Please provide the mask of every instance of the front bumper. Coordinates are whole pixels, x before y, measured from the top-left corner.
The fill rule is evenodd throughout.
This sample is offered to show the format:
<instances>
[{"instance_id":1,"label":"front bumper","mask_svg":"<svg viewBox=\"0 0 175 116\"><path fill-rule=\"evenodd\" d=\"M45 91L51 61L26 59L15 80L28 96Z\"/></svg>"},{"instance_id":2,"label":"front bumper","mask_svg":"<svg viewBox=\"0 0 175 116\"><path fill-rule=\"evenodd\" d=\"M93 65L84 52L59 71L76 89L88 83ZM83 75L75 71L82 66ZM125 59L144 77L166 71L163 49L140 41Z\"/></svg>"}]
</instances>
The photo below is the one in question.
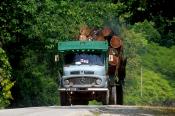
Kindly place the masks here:
<instances>
[{"instance_id":1,"label":"front bumper","mask_svg":"<svg viewBox=\"0 0 175 116\"><path fill-rule=\"evenodd\" d=\"M78 91L82 92L95 91L100 91L98 92L103 91L108 91L108 88L61 88L58 90L62 92L67 91L77 91L78 93Z\"/></svg>"}]
</instances>

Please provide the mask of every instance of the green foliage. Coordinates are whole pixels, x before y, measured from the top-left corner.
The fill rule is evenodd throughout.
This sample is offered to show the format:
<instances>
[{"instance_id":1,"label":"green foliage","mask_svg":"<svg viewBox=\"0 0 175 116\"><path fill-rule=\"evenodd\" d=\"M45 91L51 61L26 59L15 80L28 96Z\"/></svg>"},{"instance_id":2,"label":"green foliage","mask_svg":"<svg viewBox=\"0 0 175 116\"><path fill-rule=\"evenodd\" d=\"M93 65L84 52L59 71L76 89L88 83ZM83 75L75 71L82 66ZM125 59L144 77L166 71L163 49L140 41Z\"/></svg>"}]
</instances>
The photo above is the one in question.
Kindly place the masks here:
<instances>
[{"instance_id":1,"label":"green foliage","mask_svg":"<svg viewBox=\"0 0 175 116\"><path fill-rule=\"evenodd\" d=\"M150 39L157 43L161 45L169 47L175 44L175 40L174 36L175 30L175 22L174 15L172 12L174 8L174 2L169 0L161 0L163 1L155 0L149 0L145 1L141 0L121 0L119 1L127 6L126 12L130 12L131 16L128 19L129 22L133 24L139 22L144 22L145 19L149 21L154 22L154 24L157 30L160 34L161 39L157 39L160 37L158 36L156 36L158 37ZM155 31L151 32L150 30L150 33L152 33ZM151 29L150 27L149 29ZM150 35L149 33L148 35ZM141 28L142 30L142 27Z\"/></svg>"},{"instance_id":2,"label":"green foliage","mask_svg":"<svg viewBox=\"0 0 175 116\"><path fill-rule=\"evenodd\" d=\"M99 102L95 100L92 100L88 102L88 105L102 105L102 102Z\"/></svg>"},{"instance_id":3,"label":"green foliage","mask_svg":"<svg viewBox=\"0 0 175 116\"><path fill-rule=\"evenodd\" d=\"M161 36L158 31L154 28L154 23L152 22L148 22L146 19L145 21L141 23L142 22L135 23L132 28L133 28L135 32L144 34L141 36L145 36L146 39L150 42L159 42L161 38Z\"/></svg>"},{"instance_id":4,"label":"green foliage","mask_svg":"<svg viewBox=\"0 0 175 116\"><path fill-rule=\"evenodd\" d=\"M113 17L119 16L121 10L125 8L126 7L122 4L115 4L99 2L80 2L60 1L59 2L48 0L47 3L43 4L46 6L40 9L40 13L36 15L36 22L32 25L30 35L31 37L35 36L43 39L41 40L45 42L47 48L50 49L56 47L56 42L57 44L59 40L69 40L73 38L75 36L79 34L79 31L82 26L86 24L90 26L91 27L102 27L106 21Z\"/></svg>"},{"instance_id":5,"label":"green foliage","mask_svg":"<svg viewBox=\"0 0 175 116\"><path fill-rule=\"evenodd\" d=\"M3 107L5 107L9 105L10 103L10 99L13 99L11 93L11 89L14 84L10 79L11 79L11 67L8 61L8 59L3 49L1 47L0 49L0 108Z\"/></svg>"},{"instance_id":6,"label":"green foliage","mask_svg":"<svg viewBox=\"0 0 175 116\"><path fill-rule=\"evenodd\" d=\"M126 104L130 104L145 105L171 105L166 102L170 100L175 100L174 94L173 91L174 89L170 86L168 81L163 78L163 75L159 74L161 73L156 73L150 70L145 69L143 70L143 74L142 93L142 97L141 95L141 91L140 78L142 77L138 76L137 77L135 81L135 82L136 83L131 86L127 87L126 92L125 99L124 99Z\"/></svg>"},{"instance_id":7,"label":"green foliage","mask_svg":"<svg viewBox=\"0 0 175 116\"><path fill-rule=\"evenodd\" d=\"M143 60L143 64L150 69L156 71L154 72L159 72L167 77L165 78L168 79L171 86L175 88L175 81L174 77L175 73L174 67L175 69L175 60L173 60L175 56L174 54L175 48L173 45L171 48L161 47L155 44L150 44L148 47L147 54L145 54L141 57L144 59L145 59L147 60Z\"/></svg>"},{"instance_id":8,"label":"green foliage","mask_svg":"<svg viewBox=\"0 0 175 116\"><path fill-rule=\"evenodd\" d=\"M57 65L53 62L54 56L57 52L57 45L58 41L62 41L71 40L75 36L79 34L80 27L86 24L92 27L102 27L106 21L110 19L120 15L122 11L126 6L122 4L114 4L110 2L90 2L63 0L44 0L40 1L36 0L17 0L14 2L10 0L10 1L3 2L0 6L3 7L1 12L8 12L1 17L1 21L3 25L0 31L2 32L0 36L3 41L1 42L9 57L13 70L14 79L16 82L13 91L14 100L12 106L20 107L24 106L28 106L49 105L57 104L58 95L56 94L58 81L57 77L58 73L57 69L58 69ZM13 11L11 8L12 5Z\"/></svg>"},{"instance_id":9,"label":"green foliage","mask_svg":"<svg viewBox=\"0 0 175 116\"><path fill-rule=\"evenodd\" d=\"M0 11L2 14L0 17L0 23L2 24L0 28L0 46L4 49L7 54L12 67L13 77L10 76L10 70L11 70L4 52L0 58L2 60L2 64L0 72L1 76L1 86L4 86L2 92L6 94L0 94L0 101L0 107L8 105L11 98L10 89L13 85L10 79L15 80L15 86L12 91L14 99L13 105L17 107L21 106L26 106L53 105L58 103L57 87L58 77L57 79L58 71L57 72L58 66L53 62L54 56L57 52L56 48L58 41L72 40L74 36L78 35L80 27L87 24L91 27L96 27L100 28L105 25L109 26L123 37L124 47L124 53L128 58L126 84L126 104L156 104L160 101L162 103L168 99L172 100L172 88L175 88L174 80L173 76L175 75L174 68L175 68L174 55L175 47L172 46L175 42L174 33L175 22L171 15L165 13L170 10L163 7L160 11L154 10L160 5L166 3L172 3L169 1L153 1L151 0L146 2L134 0L125 1L121 0L117 2L113 0L81 0L83 1L75 0L32 0L6 0L1 2L0 7ZM139 79L138 75L141 64L146 70L144 76L144 88L145 90L143 99L139 95ZM118 20L124 24L125 20L129 21L134 25L127 29L123 25L119 31L119 27ZM153 44L147 44L152 42L156 42L162 45L170 47L169 49ZM155 87L158 92L151 93ZM156 80L161 81L160 85ZM157 83L155 85L151 82ZM140 23L134 23L138 21ZM167 91L163 91L164 88Z\"/></svg>"},{"instance_id":10,"label":"green foliage","mask_svg":"<svg viewBox=\"0 0 175 116\"><path fill-rule=\"evenodd\" d=\"M158 43L163 46L170 47L174 45L175 45L175 27L174 29L175 25L175 18L169 19L159 16L161 17L157 17L152 20L154 21L156 25L155 25L157 29L161 35L161 38L159 42Z\"/></svg>"},{"instance_id":11,"label":"green foliage","mask_svg":"<svg viewBox=\"0 0 175 116\"><path fill-rule=\"evenodd\" d=\"M30 49L23 57L21 64L24 70L20 70L16 72L17 79L16 80L15 89L18 90L17 95L15 95L16 101L15 105L22 107L27 106L33 106L50 105L54 105L58 104L58 90L57 92L58 85L54 79L54 78L49 77L51 76L47 70L47 63L45 62L45 58L41 59L40 60L37 56L38 54L31 50Z\"/></svg>"},{"instance_id":12,"label":"green foliage","mask_svg":"<svg viewBox=\"0 0 175 116\"><path fill-rule=\"evenodd\" d=\"M127 29L124 27L122 27L121 31L121 35L123 38L124 52L124 56L127 56L128 57L127 64L127 73L126 77L127 79L134 78L138 71L138 69L140 65L141 61L141 56L140 58L139 54L144 54L145 52L145 51L147 44L147 40L146 40L144 35L141 33L137 33L133 30L135 29Z\"/></svg>"},{"instance_id":13,"label":"green foliage","mask_svg":"<svg viewBox=\"0 0 175 116\"><path fill-rule=\"evenodd\" d=\"M128 35L124 38L130 40L130 42L126 42L124 43L125 47L125 51L130 52L126 55L130 57L127 66L127 75L125 87L125 104L151 105L171 105L175 102L173 101L175 100L173 96L175 95L174 90L173 92L175 83L173 76L174 74L174 59L173 61L174 56L173 52L175 51L174 47L171 48L161 47L155 44L150 43L148 44L146 40L148 36L151 38L156 38L159 34L147 21L142 23L138 23L132 26L132 27L126 35ZM140 67L142 66L144 70L143 73L143 94L141 98L140 81ZM133 39L129 39L126 37L135 38ZM129 46L131 48L128 48L128 43L130 43ZM150 32L146 30L146 29L150 30ZM136 57L131 57L131 56L135 56ZM128 54L131 53L133 54Z\"/></svg>"}]
</instances>

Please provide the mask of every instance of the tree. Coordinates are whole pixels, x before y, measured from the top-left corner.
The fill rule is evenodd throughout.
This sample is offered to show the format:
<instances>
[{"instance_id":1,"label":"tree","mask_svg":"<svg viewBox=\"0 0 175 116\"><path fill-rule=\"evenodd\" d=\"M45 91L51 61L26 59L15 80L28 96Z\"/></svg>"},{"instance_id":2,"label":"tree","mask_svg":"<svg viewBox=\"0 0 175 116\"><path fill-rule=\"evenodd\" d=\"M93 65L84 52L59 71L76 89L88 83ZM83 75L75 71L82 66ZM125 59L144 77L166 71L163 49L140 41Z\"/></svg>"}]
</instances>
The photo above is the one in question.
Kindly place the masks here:
<instances>
[{"instance_id":1,"label":"tree","mask_svg":"<svg viewBox=\"0 0 175 116\"><path fill-rule=\"evenodd\" d=\"M128 19L131 24L133 24L137 22L142 22L146 19L155 23L155 26L158 32L160 33L161 37L156 43L159 43L160 45L170 47L175 44L175 40L174 36L175 30L174 16L175 16L174 12L175 8L174 9L175 2L170 0L160 0L162 1L156 0L129 0L127 1L123 0L119 0L120 2L125 4L129 7L126 8L129 9L125 12L130 12L132 15Z\"/></svg>"},{"instance_id":2,"label":"tree","mask_svg":"<svg viewBox=\"0 0 175 116\"><path fill-rule=\"evenodd\" d=\"M11 67L8 61L8 59L6 55L4 50L1 47L0 50L0 108L3 107L5 107L9 105L10 104L10 100L13 99L11 93L11 89L14 84L15 83L11 81Z\"/></svg>"}]
</instances>

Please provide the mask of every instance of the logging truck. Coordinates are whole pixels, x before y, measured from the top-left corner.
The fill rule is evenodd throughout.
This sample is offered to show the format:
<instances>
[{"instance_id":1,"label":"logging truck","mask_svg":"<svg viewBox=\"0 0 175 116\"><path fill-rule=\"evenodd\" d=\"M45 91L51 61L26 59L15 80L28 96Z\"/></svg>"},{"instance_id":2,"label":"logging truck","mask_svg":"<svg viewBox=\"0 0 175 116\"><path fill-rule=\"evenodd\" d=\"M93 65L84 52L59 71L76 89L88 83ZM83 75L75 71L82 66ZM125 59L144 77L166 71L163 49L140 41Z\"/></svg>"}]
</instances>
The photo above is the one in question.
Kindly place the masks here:
<instances>
[{"instance_id":1,"label":"logging truck","mask_svg":"<svg viewBox=\"0 0 175 116\"><path fill-rule=\"evenodd\" d=\"M122 40L118 36L112 35L111 37L107 36L102 36L106 38L100 39L97 36L92 39L88 39L86 38L82 40L58 42L59 63L61 68L60 69L59 86L60 102L62 106L69 105L87 105L88 101L95 100L100 102L105 105L112 104L123 104L123 86L125 75L126 58L123 57L122 50ZM78 38L82 39L81 37Z\"/></svg>"}]
</instances>

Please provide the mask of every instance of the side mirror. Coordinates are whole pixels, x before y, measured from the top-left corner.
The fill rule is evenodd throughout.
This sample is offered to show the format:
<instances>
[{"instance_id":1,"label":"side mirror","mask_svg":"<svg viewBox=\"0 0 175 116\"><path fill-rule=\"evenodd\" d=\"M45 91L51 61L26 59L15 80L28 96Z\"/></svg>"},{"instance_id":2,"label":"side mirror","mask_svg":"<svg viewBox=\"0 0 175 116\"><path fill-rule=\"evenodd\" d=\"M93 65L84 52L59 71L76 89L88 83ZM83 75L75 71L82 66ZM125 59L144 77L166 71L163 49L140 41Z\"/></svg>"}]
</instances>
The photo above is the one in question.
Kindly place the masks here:
<instances>
[{"instance_id":1,"label":"side mirror","mask_svg":"<svg viewBox=\"0 0 175 116\"><path fill-rule=\"evenodd\" d=\"M55 55L55 62L58 62L59 60L59 55Z\"/></svg>"}]
</instances>

